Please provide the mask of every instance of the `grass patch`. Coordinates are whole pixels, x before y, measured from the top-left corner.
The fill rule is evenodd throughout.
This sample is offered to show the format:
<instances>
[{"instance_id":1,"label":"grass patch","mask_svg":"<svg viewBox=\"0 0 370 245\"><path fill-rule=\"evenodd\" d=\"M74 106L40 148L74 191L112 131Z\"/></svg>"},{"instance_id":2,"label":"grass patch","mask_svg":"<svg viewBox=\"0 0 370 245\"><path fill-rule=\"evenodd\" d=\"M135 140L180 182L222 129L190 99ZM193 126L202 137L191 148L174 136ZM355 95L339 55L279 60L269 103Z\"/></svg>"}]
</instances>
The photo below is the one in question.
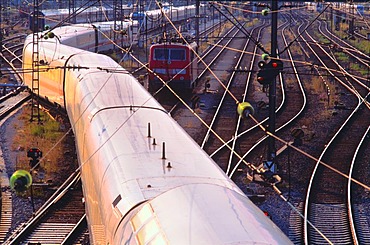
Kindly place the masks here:
<instances>
[{"instance_id":1,"label":"grass patch","mask_svg":"<svg viewBox=\"0 0 370 245\"><path fill-rule=\"evenodd\" d=\"M335 52L335 56L337 60L344 62L348 62L349 60L349 59L348 55L342 52Z\"/></svg>"},{"instance_id":2,"label":"grass patch","mask_svg":"<svg viewBox=\"0 0 370 245\"><path fill-rule=\"evenodd\" d=\"M50 117L47 112L39 111L42 119L40 125L36 120L30 121L31 117L31 106L25 106L18 115L17 118L12 120L12 129L7 130L13 131L11 136L7 136L7 142L11 145L10 152L10 160L15 170L22 169L29 171L30 169L30 158L27 157L27 151L31 148L38 148L43 152L43 156L40 160L40 167L33 171L33 178L35 183L40 182L51 182L58 186L77 166L77 160L74 154L74 142L68 136L64 137L66 133L62 126L62 122L57 121ZM40 196L42 196L42 189L40 192Z\"/></svg>"}]
</instances>

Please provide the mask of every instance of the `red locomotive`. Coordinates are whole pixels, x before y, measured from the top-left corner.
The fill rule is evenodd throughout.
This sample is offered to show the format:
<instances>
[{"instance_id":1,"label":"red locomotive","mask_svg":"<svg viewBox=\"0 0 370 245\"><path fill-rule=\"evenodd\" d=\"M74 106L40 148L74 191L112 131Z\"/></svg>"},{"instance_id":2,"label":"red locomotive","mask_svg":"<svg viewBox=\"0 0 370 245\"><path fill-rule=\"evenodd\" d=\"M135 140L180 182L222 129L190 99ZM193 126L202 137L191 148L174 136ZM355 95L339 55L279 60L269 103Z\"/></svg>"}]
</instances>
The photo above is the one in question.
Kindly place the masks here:
<instances>
[{"instance_id":1,"label":"red locomotive","mask_svg":"<svg viewBox=\"0 0 370 245\"><path fill-rule=\"evenodd\" d=\"M150 49L149 60L149 69L154 72L149 72L148 81L149 90L152 94L161 88L166 86L164 84L159 78L160 78L170 86L174 90L179 93L190 93L194 87L197 77L197 61L195 53L196 43L194 42L189 44L179 43L165 42L163 43L153 44Z\"/></svg>"}]
</instances>

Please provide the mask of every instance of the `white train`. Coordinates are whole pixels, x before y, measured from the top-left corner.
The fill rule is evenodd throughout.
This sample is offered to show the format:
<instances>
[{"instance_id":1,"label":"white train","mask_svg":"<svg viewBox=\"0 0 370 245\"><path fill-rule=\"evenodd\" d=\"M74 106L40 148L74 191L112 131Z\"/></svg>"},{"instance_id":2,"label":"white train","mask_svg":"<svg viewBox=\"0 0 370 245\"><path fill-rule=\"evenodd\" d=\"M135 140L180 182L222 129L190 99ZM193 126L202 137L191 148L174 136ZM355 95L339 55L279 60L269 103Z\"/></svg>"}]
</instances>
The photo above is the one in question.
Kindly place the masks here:
<instances>
[{"instance_id":1,"label":"white train","mask_svg":"<svg viewBox=\"0 0 370 245\"><path fill-rule=\"evenodd\" d=\"M188 19L193 19L195 15L195 5L183 6L173 7L175 6L164 6L162 10L158 9L143 11L145 12L133 11L136 7L125 5L122 8L122 19L117 19L117 24L121 21L127 21L131 20L135 23L134 27L140 27L142 31L158 27L164 23L168 22L164 15L166 15L174 22L180 21ZM77 15L73 18L69 16L74 13L68 9L46 9L42 11L43 18L44 20L42 24L49 26L52 28L63 21L68 25L75 21L75 23L88 23L114 21L114 12L112 8L98 7L90 7ZM209 7L204 4L200 4L200 15L205 17Z\"/></svg>"},{"instance_id":2,"label":"white train","mask_svg":"<svg viewBox=\"0 0 370 245\"><path fill-rule=\"evenodd\" d=\"M100 52L115 48L113 42L117 43L121 47L128 47L133 44L137 44L137 40L135 35L132 30L133 21L125 21L114 24L114 22L100 22L89 24L78 24L66 26L59 27L52 30L52 34L56 37L58 41L66 45L74 47L78 47L82 49L94 52ZM48 38L50 35L48 31L47 31L42 34L43 38Z\"/></svg>"},{"instance_id":3,"label":"white train","mask_svg":"<svg viewBox=\"0 0 370 245\"><path fill-rule=\"evenodd\" d=\"M46 9L42 10L44 17L45 21L45 25L50 25L48 26L53 27L61 22L65 22L65 24L69 24L73 23L73 22L77 24L82 23L90 23L97 22L114 21L114 13L113 8L107 8L103 6L99 7L93 6L83 10L84 9L79 10L78 8L74 9L79 13L72 18L69 16L75 12L73 10L65 9ZM122 14L126 15L128 16L133 10L133 6L123 5L122 8ZM118 22L122 20L121 19L116 21Z\"/></svg>"},{"instance_id":4,"label":"white train","mask_svg":"<svg viewBox=\"0 0 370 245\"><path fill-rule=\"evenodd\" d=\"M141 30L151 29L162 25L168 22L168 20L165 15L173 22L181 21L186 20L191 20L195 18L196 13L196 9L195 5L190 5L186 6L182 6L174 7L166 6L161 9L158 9L141 12L135 11L130 14L130 20L138 21L139 26ZM209 6L201 3L199 12L201 16L205 17L207 12L209 12Z\"/></svg>"},{"instance_id":5,"label":"white train","mask_svg":"<svg viewBox=\"0 0 370 245\"><path fill-rule=\"evenodd\" d=\"M81 169L83 187L91 244L291 244L291 242L277 226L256 206L247 197L224 173L217 165L170 116L165 110L140 84L136 79L109 57L76 48L65 44L75 45L60 33L58 38L40 39L39 46L40 58L42 58L39 93L50 100L59 104L67 110L75 136L78 158ZM25 40L23 55L24 70L32 69L32 35ZM32 82L32 73L24 73L24 81L29 87Z\"/></svg>"}]
</instances>

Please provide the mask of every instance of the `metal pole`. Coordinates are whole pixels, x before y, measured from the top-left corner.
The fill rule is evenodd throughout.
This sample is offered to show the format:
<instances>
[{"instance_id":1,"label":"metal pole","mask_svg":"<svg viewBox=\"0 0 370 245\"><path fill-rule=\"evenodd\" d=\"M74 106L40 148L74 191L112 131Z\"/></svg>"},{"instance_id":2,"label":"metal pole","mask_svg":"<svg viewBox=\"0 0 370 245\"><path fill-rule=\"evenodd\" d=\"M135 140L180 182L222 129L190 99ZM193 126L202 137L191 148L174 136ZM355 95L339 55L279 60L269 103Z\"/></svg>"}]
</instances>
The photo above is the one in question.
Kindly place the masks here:
<instances>
[{"instance_id":1,"label":"metal pole","mask_svg":"<svg viewBox=\"0 0 370 245\"><path fill-rule=\"evenodd\" d=\"M330 29L332 33L333 31L333 20L334 22L333 17L333 8L331 5L330 10L330 15L331 25L331 29Z\"/></svg>"},{"instance_id":2,"label":"metal pole","mask_svg":"<svg viewBox=\"0 0 370 245\"><path fill-rule=\"evenodd\" d=\"M2 25L2 0L0 0L0 52L2 55L3 41L3 37L2 32L3 34ZM0 68L2 68L2 59L0 59ZM2 71L0 71L0 77L2 77Z\"/></svg>"},{"instance_id":3,"label":"metal pole","mask_svg":"<svg viewBox=\"0 0 370 245\"><path fill-rule=\"evenodd\" d=\"M368 66L367 77L367 86L370 86L370 66ZM367 34L367 39L370 40L370 32L368 33ZM370 53L370 45L368 46L369 50L368 48L368 53ZM370 65L370 61L369 60L368 65Z\"/></svg>"},{"instance_id":4,"label":"metal pole","mask_svg":"<svg viewBox=\"0 0 370 245\"><path fill-rule=\"evenodd\" d=\"M114 0L113 3L113 17L114 25L113 30L114 28L113 35L113 39L115 43L117 40L117 13L118 9L117 4L117 0ZM116 49L116 47L114 44L113 46L113 51L117 50Z\"/></svg>"},{"instance_id":5,"label":"metal pole","mask_svg":"<svg viewBox=\"0 0 370 245\"><path fill-rule=\"evenodd\" d=\"M349 6L350 10L349 8L350 16L351 16L349 22L349 34L351 39L353 38L354 34L354 6L351 0L350 4L350 8Z\"/></svg>"},{"instance_id":6,"label":"metal pole","mask_svg":"<svg viewBox=\"0 0 370 245\"><path fill-rule=\"evenodd\" d=\"M276 117L275 113L276 101L276 80L275 78L270 82L269 89L269 118L268 131L275 135L275 123ZM271 21L271 57L277 58L277 22L278 12L277 14L278 6L278 0L271 0L271 8L272 12ZM275 139L272 137L268 137L268 154L267 159L272 167L275 162L276 152L275 143Z\"/></svg>"},{"instance_id":7,"label":"metal pole","mask_svg":"<svg viewBox=\"0 0 370 245\"><path fill-rule=\"evenodd\" d=\"M33 213L34 215L35 211L34 199L33 190L33 184L31 184L30 189L30 194L31 202ZM32 170L31 172L31 177L32 175Z\"/></svg>"},{"instance_id":8,"label":"metal pole","mask_svg":"<svg viewBox=\"0 0 370 245\"><path fill-rule=\"evenodd\" d=\"M195 23L196 35L195 37L197 46L196 47L196 53L198 53L199 47L199 23L200 11L199 13L200 5L200 0L196 0L196 6L195 21L196 21Z\"/></svg>"}]
</instances>

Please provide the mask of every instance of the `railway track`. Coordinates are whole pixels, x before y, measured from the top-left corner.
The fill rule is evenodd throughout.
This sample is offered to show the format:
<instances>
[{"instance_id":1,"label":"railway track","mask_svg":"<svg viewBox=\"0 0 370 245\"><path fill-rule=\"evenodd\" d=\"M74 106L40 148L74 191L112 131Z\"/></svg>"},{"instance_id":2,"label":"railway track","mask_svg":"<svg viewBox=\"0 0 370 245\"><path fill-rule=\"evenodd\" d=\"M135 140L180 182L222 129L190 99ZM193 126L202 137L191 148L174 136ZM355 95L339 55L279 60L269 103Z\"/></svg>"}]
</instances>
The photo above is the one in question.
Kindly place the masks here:
<instances>
[{"instance_id":1,"label":"railway track","mask_svg":"<svg viewBox=\"0 0 370 245\"><path fill-rule=\"evenodd\" d=\"M12 195L10 195L10 189L7 176L2 179L3 196L1 201L2 205L2 213L0 223L3 231L0 235L0 239L8 238L4 244L20 244L38 242L50 244L50 242L54 244L76 244L84 239L88 235L86 221L84 217L84 205L82 201L83 196L80 183L76 184L78 179L63 184L44 205L44 206L37 211L27 223L24 223L8 237L12 222L11 219L7 220L8 215L12 216L12 204L7 205L8 202L4 202L3 198L12 201ZM1 103L0 114L0 119L4 119L12 112L24 105L31 97L28 91L24 91L20 88L0 98ZM51 109L48 113L53 113ZM0 168L5 169L5 165Z\"/></svg>"},{"instance_id":2,"label":"railway track","mask_svg":"<svg viewBox=\"0 0 370 245\"><path fill-rule=\"evenodd\" d=\"M201 147L205 149L208 153L212 152L224 144L216 139L210 130L214 130L225 141L230 140L233 136L235 140L238 133L241 122L239 120L235 110L236 104L235 98L236 99L244 101L248 93L248 85L250 85L250 79L243 77L238 78L236 70L244 64L248 62L245 53L248 52L252 52L252 65L257 51L255 44L248 41L244 43L240 38L236 38L241 44L233 44L233 48L242 51L239 53L234 54L237 62L234 66L236 69L230 73L230 76L226 80L224 86L228 89L224 89L215 112L212 119L208 125L210 126L205 135L202 142ZM228 174L230 170L233 153L225 148L226 151L213 157L224 170ZM259 40L260 30L267 26L264 22L259 26L252 29L251 34L255 40ZM231 147L234 151L235 148L235 141L231 141ZM248 71L253 70L249 66ZM244 35L244 33L240 33L239 36ZM251 77L251 73L249 72L249 78ZM237 48L239 46L242 48Z\"/></svg>"},{"instance_id":3,"label":"railway track","mask_svg":"<svg viewBox=\"0 0 370 245\"><path fill-rule=\"evenodd\" d=\"M348 43L344 40L334 35L333 34L328 28L327 22L325 22L321 21L318 30L330 43L330 48L335 52L342 52L346 55L350 57L352 62L356 62L367 69L370 67L370 58L369 54L367 54L359 50L349 43Z\"/></svg>"},{"instance_id":4,"label":"railway track","mask_svg":"<svg viewBox=\"0 0 370 245\"><path fill-rule=\"evenodd\" d=\"M295 63L294 59L292 54L284 53L280 58L284 60L284 70L283 75L280 79L281 84L280 86L282 90L286 90L286 93L282 92L278 94L280 102L280 106L277 111L278 115L278 119L277 122L278 126L277 135L283 135L283 138L289 138L292 127L284 127L290 120L290 119L302 116L302 111L305 110L304 102L303 101L305 96L303 90L302 85L295 81L302 79L302 75L298 75L298 73L307 73L307 69L300 67ZM261 156L264 152L264 146L263 142L268 137L255 125L251 125L255 123L249 121L247 122L244 121L242 126L240 130L235 130L229 131L229 124L223 116L222 120L224 123L223 128L227 129L222 135L227 135L227 143L232 146L235 151L239 150L239 151L243 153L243 159L249 162L261 163ZM363 88L356 88L356 91L353 96L348 94L347 89L345 85L342 86L332 85L332 81L330 81L329 87L340 87L337 89L331 89L337 93L346 95L335 97L332 93L328 102L327 110L332 110L329 107L329 103L333 104L335 99L338 103L336 107L338 109L332 109L333 113L348 114L352 109L352 111L356 108L356 104L351 101L356 94L360 94L360 101L363 101L366 95L366 88L362 87ZM318 204L320 205L313 204L322 210L320 212L328 207L332 210L348 210L348 207L352 207L354 211L355 220L353 222L357 228L361 226L357 224L360 224L363 217L359 215L361 207L357 208L362 202L354 201L352 197L351 201L353 205L346 204L345 202L337 205L337 203L328 205L329 204ZM225 163L222 168L224 168L228 173L230 177L234 177L234 175L238 170L238 166L242 165L241 161L231 160L234 158L230 158L230 152L225 154L225 158L221 161ZM261 99L261 101L259 98L255 100L255 105L257 105L257 102L261 102L261 107L256 106L257 110L257 118L263 126L266 126L267 120L266 115L267 117L265 98ZM221 159L220 154L221 149L226 149L225 145L220 144L216 147L210 148L214 146L209 146L208 150L211 156L217 159ZM204 111L201 113L207 112L214 110L217 103L207 104L207 98L203 97L200 100L200 108ZM185 115L180 111L182 110L177 110L179 107L177 103L176 107L169 106L168 110L174 115L175 119ZM217 83L212 83L211 88L209 88L206 94L210 97L218 97L214 94L217 90ZM364 228L359 228L364 231L359 233L358 237L362 239L360 244L368 242L367 237L368 231ZM329 148L326 153L324 162L329 161L329 162L342 160L333 158L335 160L329 160L332 158L328 154L330 151L334 158L336 154L340 155ZM226 109L221 109L222 111L226 111L225 117L234 117L226 114L232 114L230 108L235 108L235 104L230 100ZM239 98L241 98L245 95L249 99L252 95L247 93L245 94L238 90L234 91L230 87L230 91ZM343 72L336 72L341 69L332 65L328 65L330 70L339 77L344 76ZM367 118L368 114L365 113L361 110L368 110L365 105L361 105L354 115L356 117L363 113ZM353 124L344 128L350 127L348 128L354 127L354 131L358 130L359 132L361 127L366 128L365 124L357 128L356 123L358 119L354 118L352 123ZM342 82L349 87L358 86L351 77L349 80ZM368 144L368 137L364 137L365 133L361 136L365 138L364 142L361 146L362 152L366 151ZM340 220L339 221L347 225L343 228L346 232L351 229L349 224L353 221L344 220L346 221ZM335 139L337 146L333 145L332 147L341 149L342 147L346 147L346 144L340 145L342 144ZM333 120L333 124L340 124L340 120L341 120L339 116L335 116ZM322 239L321 235L314 235L309 239ZM294 221L298 223L296 230L302 231L302 225L300 225L298 221ZM279 149L284 147L284 143L277 142L278 149ZM287 26L282 26L282 32L289 32ZM335 37L330 37L330 36L326 29L324 32L328 37L333 38L332 41L334 44ZM326 57L322 60L327 60L327 54L321 52L320 57ZM355 50L353 47L346 46L345 50L349 51ZM340 136L345 139L348 135L352 135L350 130L348 133L344 133L345 136ZM323 70L320 69L313 71L317 73L323 74ZM336 41L338 46L343 46L346 44L343 44L337 40ZM201 83L198 89L199 92L204 89ZM356 191L362 195L363 187ZM353 138L359 139L361 133L360 132ZM248 141L239 141L239 139L246 137ZM230 166L229 160L234 163L234 167L227 167ZM249 69L249 70L253 70L253 60ZM207 139L214 142L217 140L211 139L208 135ZM361 180L362 183L367 183L365 175L364 180ZM357 157L357 163L360 158L370 159L365 157ZM303 79L309 79L307 75L303 75ZM299 125L293 123L292 122L293 127L299 127ZM315 215L308 220L316 220ZM289 37L288 40L284 42L285 47L289 41ZM309 230L312 234L316 232L315 230ZM200 137L198 137L196 141L201 142ZM320 223L318 222L326 223L321 220L314 221ZM353 157L353 153L348 153L348 155ZM298 243L301 243L303 238L300 238ZM328 51L328 47L324 47L322 48ZM361 60L366 60L366 58L357 58ZM247 80L252 80L252 78L248 76ZM320 226L319 230L325 230L326 228L321 228ZM286 159L285 156L281 156L281 159ZM212 47L222 46L218 44ZM361 160L360 163L355 165L362 165ZM318 63L317 59L314 63L314 64ZM343 99L343 97L352 97L348 98ZM213 69L216 71L219 69L215 68ZM312 39L309 43L313 43ZM214 66L217 66L217 62L216 62ZM199 127L195 129L199 131ZM362 156L367 155L366 152ZM343 233L343 237L347 237ZM235 115L233 120L236 120ZM317 49L313 47L314 51ZM324 74L325 77L329 75ZM217 130L218 133L222 131ZM303 45L309 45L308 43ZM12 46L6 46L10 48ZM312 57L307 59L313 59ZM223 75L217 75L221 77ZM296 103L297 100L300 103ZM311 106L312 108L312 100L311 102ZM285 37L282 35L283 39ZM252 136L255 134L257 136ZM355 141L351 143L354 144ZM349 191L344 191L347 193ZM296 218L298 220L301 218ZM302 45L300 42L299 45ZM256 133L252 132L256 131ZM316 240L309 240L314 241Z\"/></svg>"},{"instance_id":5,"label":"railway track","mask_svg":"<svg viewBox=\"0 0 370 245\"><path fill-rule=\"evenodd\" d=\"M237 145L239 150L241 144L251 144L241 149L244 154L247 150L247 154L243 156L243 160L246 155L251 154L249 150L254 148L253 146L255 142L260 142L256 145L258 145L267 138L262 131L252 122L247 122L251 124L250 126L243 125L244 129L237 133L234 131L229 131L229 133L222 134L223 136L227 134L226 138L231 139L226 142L231 146ZM291 115L286 115L284 120L282 116L280 121L278 126L286 126L287 122L292 121L303 111L305 98L303 89L302 84L298 83L295 86L295 83L290 83L288 86L291 91L289 98L290 103L286 108L285 114L289 114ZM225 160L220 164L225 171L230 171L230 176L233 176L238 168L242 161L237 162L233 167L228 167L232 161L227 160L232 158L226 158L226 156L230 154L225 154ZM222 144L218 144L219 146L214 148L210 153L211 157L215 158L215 154L218 154L221 149L226 149L226 146ZM263 108L259 108L259 112L260 114L256 116L261 118L262 123L265 123L267 119L266 111L263 111ZM226 111L230 114L235 111L235 102L231 106L229 102L229 108L224 109L219 111ZM230 120L236 120L232 123L231 122L224 123L225 127L229 130L230 126L236 124L237 117L235 116ZM214 103L214 106L204 107L204 106L200 109L204 110L210 110L215 109L218 103ZM253 130L249 127L253 127L254 131L260 136L254 136L251 141L251 134L247 134ZM285 97L284 99L285 94L280 92L280 95L281 104L284 104ZM251 51L257 47L253 46L249 48L248 52L253 52ZM248 70L253 70L253 60ZM235 138L238 138L238 144L233 143ZM251 80L250 72L246 81ZM241 94L237 95L238 98L242 98L243 94L242 92ZM216 73L218 69L213 66L212 68ZM208 101L201 98L201 103ZM281 85L282 89L288 85ZM244 141L240 141L239 137L240 138L244 138ZM234 92L232 94L237 94L241 92ZM220 121L224 121L227 119L224 118ZM297 101L302 101L302 103L297 103ZM282 84L284 80L281 77ZM222 162L218 161L216 156L216 162ZM217 45L217 47L221 47L221 45ZM244 94L248 94L247 90ZM253 96L252 93L248 96ZM231 137L236 134L236 137ZM252 60L255 59L248 57ZM206 63L209 64L210 60ZM213 93L212 96L216 97ZM203 140L208 138L204 137ZM242 91L244 89L238 89ZM292 110L291 108L297 108ZM243 124L247 124L244 121ZM217 129L216 132L220 132ZM278 110L282 108L279 107ZM245 176L243 174L243 179ZM262 139L262 141L258 140ZM252 82L249 83L253 84ZM260 160L257 161L261 162Z\"/></svg>"},{"instance_id":6,"label":"railway track","mask_svg":"<svg viewBox=\"0 0 370 245\"><path fill-rule=\"evenodd\" d=\"M76 207L80 207L78 211L78 216L83 213L84 215L84 205L76 205L76 203L81 203L82 195L81 191L64 190L66 191L64 199L59 201L59 196L54 200L48 201L37 213L35 217L25 224L18 228L7 241L8 244L31 243L35 243L39 242L43 243L64 244L77 244L76 239L82 240L82 235L86 236L87 232L86 227L86 221L84 217L78 220L75 220L76 216ZM21 67L21 58L16 54L19 52L21 45L15 45L13 46L6 46L6 61L16 67ZM56 191L52 198L59 193ZM84 226L81 233L80 226ZM76 201L70 202L70 201L76 198ZM76 232L83 235L75 234Z\"/></svg>"},{"instance_id":7,"label":"railway track","mask_svg":"<svg viewBox=\"0 0 370 245\"><path fill-rule=\"evenodd\" d=\"M83 198L82 189L80 179L79 171L75 171L58 189L33 216L27 223L25 223L8 238L3 244L35 244L39 243L44 244L80 244L84 238L84 235L87 234L87 228L84 203L82 202Z\"/></svg>"},{"instance_id":8,"label":"railway track","mask_svg":"<svg viewBox=\"0 0 370 245\"><path fill-rule=\"evenodd\" d=\"M21 74L19 71L22 67L22 56L23 42L26 36L26 35L21 34L7 39L3 39L3 43L1 57L6 64L9 69L11 69L10 74L8 74L14 76L17 82L21 84L22 78Z\"/></svg>"},{"instance_id":9,"label":"railway track","mask_svg":"<svg viewBox=\"0 0 370 245\"><path fill-rule=\"evenodd\" d=\"M31 98L29 93L23 91L23 88L19 88L11 92L0 98L0 119L4 119L6 117L12 112L17 109L27 101Z\"/></svg>"},{"instance_id":10,"label":"railway track","mask_svg":"<svg viewBox=\"0 0 370 245\"><path fill-rule=\"evenodd\" d=\"M0 203L0 208L1 212L0 217L0 243L4 240L8 233L11 227L12 221L12 193L10 189L8 175L7 176L6 166L4 161L0 161L0 182L1 186ZM1 121L5 119L13 112L30 99L29 93L25 93L21 89L8 93L7 95L0 97L0 119Z\"/></svg>"},{"instance_id":11,"label":"railway track","mask_svg":"<svg viewBox=\"0 0 370 245\"><path fill-rule=\"evenodd\" d=\"M283 129L293 122L302 112L305 107L306 102L305 93L298 75L297 72L293 81L293 82L286 78L286 75L280 76L281 86L281 92L279 92L280 100L280 106L275 110L278 114L277 123L277 132ZM262 162L260 156L263 156L263 144L267 138L267 137L254 122L249 122L249 126L247 122L244 122L243 128L234 138L238 138L238 143L242 153L242 159L247 159L247 162L251 162L258 168L263 168ZM264 124L268 121L266 109L261 108L256 109L260 110L256 116L260 122L260 124ZM245 167L241 159L235 165L230 173L231 178L235 174L237 169L239 168L243 169ZM218 153L223 146L221 146L210 155L213 156ZM293 61L291 61L292 69L296 69ZM289 94L284 91L288 88L290 90ZM252 93L247 96L253 97ZM231 140L226 143L230 144ZM298 82L294 82L295 79ZM257 147L258 149L256 154Z\"/></svg>"},{"instance_id":12,"label":"railway track","mask_svg":"<svg viewBox=\"0 0 370 245\"><path fill-rule=\"evenodd\" d=\"M352 159L352 167L350 170L350 176L348 180L348 199L348 206L350 207L349 211L353 221L350 225L353 233L356 234L356 241L358 241L358 244L370 244L370 223L366 217L366 213L364 211L365 208L363 204L368 198L366 194L364 194L364 187L353 182L353 178L361 182L369 185L370 182L368 172L369 174L369 170L370 154L369 150L370 144L370 126L369 126L360 140L354 155Z\"/></svg>"},{"instance_id":13,"label":"railway track","mask_svg":"<svg viewBox=\"0 0 370 245\"><path fill-rule=\"evenodd\" d=\"M363 86L352 77L345 79L337 71L343 69L336 60L335 60L326 52L324 47L320 47L311 35L306 31L302 37L311 51L319 61L319 64L325 68L338 83L345 87L355 96L356 100L353 100L353 96L347 96L345 109L348 111L343 112L341 118L346 118L334 132L329 134L331 139L326 144L319 158L310 180L304 209L305 219L304 225L305 243L314 244L329 242L336 244L356 244L355 231L351 230L350 224L354 222L348 211L351 207L347 194L347 179L351 166L351 160L359 141L362 137L369 124L370 113L366 105L366 100L369 94ZM333 168L333 170L321 164L321 160ZM338 171L346 176L340 175ZM357 100L356 104L352 103Z\"/></svg>"}]
</instances>

